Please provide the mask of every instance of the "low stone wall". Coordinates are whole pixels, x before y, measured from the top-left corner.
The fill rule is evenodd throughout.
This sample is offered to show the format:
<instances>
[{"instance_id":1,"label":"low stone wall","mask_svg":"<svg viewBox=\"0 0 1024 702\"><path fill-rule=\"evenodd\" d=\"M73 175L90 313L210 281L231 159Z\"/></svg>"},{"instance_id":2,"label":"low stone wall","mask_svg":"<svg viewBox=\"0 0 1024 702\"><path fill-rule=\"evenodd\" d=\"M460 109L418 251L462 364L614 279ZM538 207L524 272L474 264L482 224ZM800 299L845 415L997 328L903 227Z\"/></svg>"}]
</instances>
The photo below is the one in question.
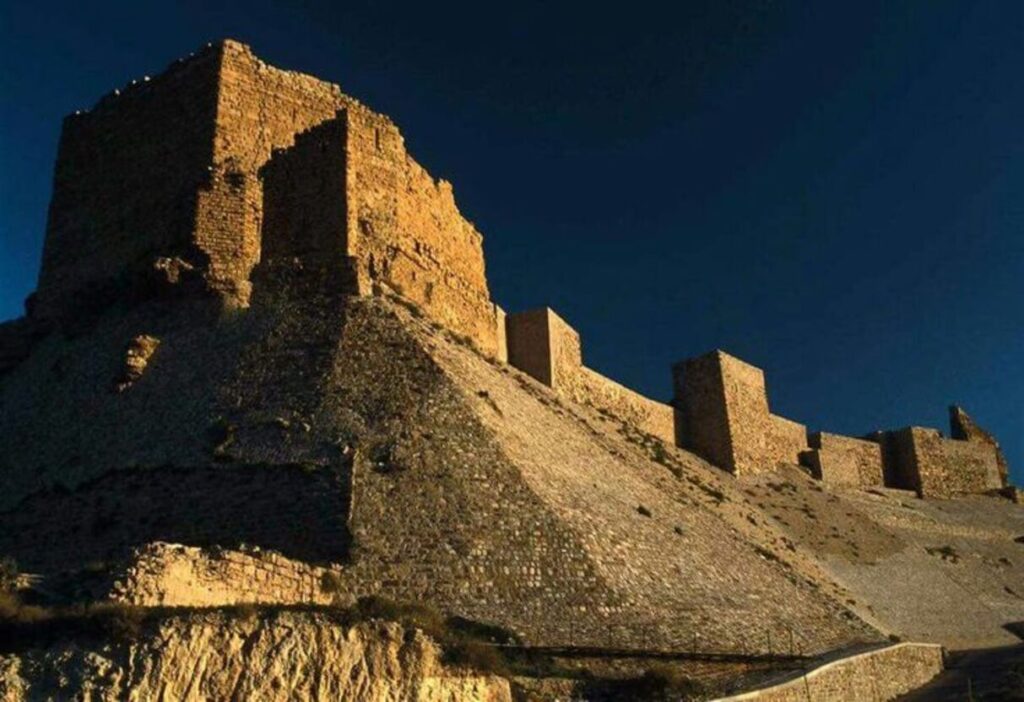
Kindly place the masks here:
<instances>
[{"instance_id":1,"label":"low stone wall","mask_svg":"<svg viewBox=\"0 0 1024 702\"><path fill-rule=\"evenodd\" d=\"M857 487L879 487L884 484L882 446L876 442L823 432L817 432L809 436L810 450L800 454L801 464L811 469L813 475L827 484Z\"/></svg>"},{"instance_id":2,"label":"low stone wall","mask_svg":"<svg viewBox=\"0 0 1024 702\"><path fill-rule=\"evenodd\" d=\"M943 670L942 647L934 644L901 643L833 661L796 678L774 686L721 699L717 702L737 702L741 700L756 700L763 702L880 702L894 699L925 684Z\"/></svg>"},{"instance_id":3,"label":"low stone wall","mask_svg":"<svg viewBox=\"0 0 1024 702\"><path fill-rule=\"evenodd\" d=\"M332 587L328 570L288 559L274 552L262 551L232 551L200 548L156 542L137 550L125 569L118 577L109 594L109 599L138 606L199 607L221 607L245 603L264 604L330 604L337 594Z\"/></svg>"},{"instance_id":4,"label":"low stone wall","mask_svg":"<svg viewBox=\"0 0 1024 702\"><path fill-rule=\"evenodd\" d=\"M579 382L577 386L574 399L606 410L665 442L670 446L675 445L675 428L674 409L669 405L652 400L584 366L579 369Z\"/></svg>"}]
</instances>

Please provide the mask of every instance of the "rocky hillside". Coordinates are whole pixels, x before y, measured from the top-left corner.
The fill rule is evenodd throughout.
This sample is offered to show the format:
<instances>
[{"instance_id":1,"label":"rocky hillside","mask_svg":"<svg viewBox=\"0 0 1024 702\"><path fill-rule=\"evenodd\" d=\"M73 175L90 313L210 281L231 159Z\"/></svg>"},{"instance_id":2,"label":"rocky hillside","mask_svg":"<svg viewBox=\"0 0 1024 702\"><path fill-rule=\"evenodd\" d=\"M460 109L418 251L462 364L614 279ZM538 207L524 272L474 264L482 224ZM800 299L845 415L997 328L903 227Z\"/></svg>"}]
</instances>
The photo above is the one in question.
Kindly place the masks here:
<instances>
[{"instance_id":1,"label":"rocky hillside","mask_svg":"<svg viewBox=\"0 0 1024 702\"><path fill-rule=\"evenodd\" d=\"M372 595L430 604L449 614L501 626L527 645L656 651L821 653L901 636L963 647L1007 642L1006 623L1024 619L1024 520L1020 506L995 497L936 503L894 491L834 492L793 468L744 482L608 413L567 401L511 366L494 362L396 297L346 299L314 291L257 294L253 308L224 315L198 301L154 301L105 313L41 340L27 359L0 378L0 467L7 481L0 502L0 554L11 555L54 598L117 595L127 601L173 590L181 607L243 602L258 589L260 602L345 601ZM426 686L497 696L502 688L475 677L441 683L426 645L397 642L391 631L323 629L314 617L234 622L222 632L201 614L168 622L148 643L86 651L71 642L5 659L8 690L89 682L99 700L133 689L176 692L193 672L199 694L274 683L293 689L358 691L395 686L397 698L412 699ZM202 592L144 581L170 571L137 569L111 588L125 562L153 541L186 545L202 552ZM222 552L268 552L298 575L254 589L244 581L263 572L239 555L239 579L215 583ZM366 670L386 670L383 680L367 683ZM87 575L104 586L74 589Z\"/></svg>"}]
</instances>

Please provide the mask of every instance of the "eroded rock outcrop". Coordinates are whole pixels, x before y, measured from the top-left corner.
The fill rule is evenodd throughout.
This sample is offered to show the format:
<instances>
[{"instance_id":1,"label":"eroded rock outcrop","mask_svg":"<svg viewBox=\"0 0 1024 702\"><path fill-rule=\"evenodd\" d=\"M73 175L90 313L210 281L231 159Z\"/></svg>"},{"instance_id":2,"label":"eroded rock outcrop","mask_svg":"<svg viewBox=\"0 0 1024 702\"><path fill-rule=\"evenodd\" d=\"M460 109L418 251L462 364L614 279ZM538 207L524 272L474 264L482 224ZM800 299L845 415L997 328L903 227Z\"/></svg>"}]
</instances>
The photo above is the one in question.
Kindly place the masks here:
<instances>
[{"instance_id":1,"label":"eroded rock outcrop","mask_svg":"<svg viewBox=\"0 0 1024 702\"><path fill-rule=\"evenodd\" d=\"M276 700L291 699L366 702L433 700L504 702L511 699L506 679L452 670L441 664L439 647L420 631L407 631L395 623L369 622L346 628L321 614L286 612L234 616L211 612L168 618L133 643L109 643L92 647L68 643L18 654L0 655L0 701L76 699L91 702L122 700Z\"/></svg>"}]
</instances>

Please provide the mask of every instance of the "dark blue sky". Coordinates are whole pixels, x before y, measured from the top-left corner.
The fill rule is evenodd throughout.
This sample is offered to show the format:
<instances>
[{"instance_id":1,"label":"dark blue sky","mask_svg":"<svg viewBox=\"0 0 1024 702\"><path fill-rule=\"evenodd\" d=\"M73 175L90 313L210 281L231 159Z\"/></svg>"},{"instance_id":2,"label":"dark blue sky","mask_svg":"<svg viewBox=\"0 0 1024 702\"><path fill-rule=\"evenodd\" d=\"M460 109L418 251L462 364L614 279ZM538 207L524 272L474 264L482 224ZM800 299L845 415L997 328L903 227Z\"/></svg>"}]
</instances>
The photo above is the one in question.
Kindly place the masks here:
<instances>
[{"instance_id":1,"label":"dark blue sky","mask_svg":"<svg viewBox=\"0 0 1024 702\"><path fill-rule=\"evenodd\" d=\"M669 364L718 346L766 369L773 410L818 428L857 434L876 428L920 424L946 428L945 406L958 401L1002 439L1018 482L1024 482L1024 97L1024 2L685 2L599 7L600 3L394 3L324 2L27 3L6 1L0 11L0 319L18 315L37 273L61 117L130 80L153 73L209 40L228 35L246 41L268 62L327 78L400 124L411 151L434 175L452 180L462 211L483 230L493 295L510 312L548 303L581 331L587 364L659 399L670 395Z\"/></svg>"}]
</instances>

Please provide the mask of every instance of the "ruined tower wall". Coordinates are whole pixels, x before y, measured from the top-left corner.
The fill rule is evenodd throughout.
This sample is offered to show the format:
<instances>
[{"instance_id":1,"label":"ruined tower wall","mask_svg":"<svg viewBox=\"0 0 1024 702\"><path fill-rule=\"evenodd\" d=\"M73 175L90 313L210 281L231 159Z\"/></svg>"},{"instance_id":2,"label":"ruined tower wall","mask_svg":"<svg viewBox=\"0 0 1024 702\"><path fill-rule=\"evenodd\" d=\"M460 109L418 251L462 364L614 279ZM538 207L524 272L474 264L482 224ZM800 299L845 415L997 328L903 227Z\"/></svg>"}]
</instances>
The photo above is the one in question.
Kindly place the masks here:
<instances>
[{"instance_id":1,"label":"ruined tower wall","mask_svg":"<svg viewBox=\"0 0 1024 702\"><path fill-rule=\"evenodd\" d=\"M345 245L369 277L405 296L446 327L469 338L487 354L500 358L497 315L486 284L481 235L458 213L450 184L435 180L407 154L402 136L391 121L344 95L338 86L264 64L243 44L228 40L117 97L104 98L90 113L68 118L62 140L38 297L41 313L53 316L84 288L99 286L151 265L157 257L180 257L199 270L209 288L221 294L224 301L245 307L251 297L251 275L260 258L265 202L277 207L267 224L277 244L307 236L320 237L344 215ZM332 150L314 173L285 175L285 167L270 172L276 187L268 201L264 192L263 171L278 150L293 149L297 135L339 118L344 132L333 135ZM311 209L328 218L313 225Z\"/></svg>"},{"instance_id":2,"label":"ruined tower wall","mask_svg":"<svg viewBox=\"0 0 1024 702\"><path fill-rule=\"evenodd\" d=\"M220 49L219 87L210 178L198 197L194 234L196 245L209 257L209 276L214 285L244 305L248 300L250 291L249 276L260 255L264 196L260 170L270 159L275 149L290 148L295 142L296 135L333 118L338 110L358 104L342 93L339 87L304 74L277 69L258 59L247 46L227 40Z\"/></svg>"},{"instance_id":3,"label":"ruined tower wall","mask_svg":"<svg viewBox=\"0 0 1024 702\"><path fill-rule=\"evenodd\" d=\"M422 308L425 313L455 332L464 335L490 356L501 356L505 351L498 348L498 315L488 292L481 234L459 213L450 183L434 179L407 154L401 134L388 119L359 109L348 112L349 237L351 254L357 257L370 280L380 281Z\"/></svg>"},{"instance_id":4,"label":"ruined tower wall","mask_svg":"<svg viewBox=\"0 0 1024 702\"><path fill-rule=\"evenodd\" d=\"M977 493L1002 487L1002 482L995 450L991 445L945 438L937 430L919 427L910 427L891 433L891 439L895 445L894 453L899 463L896 472L902 484L898 486L917 490L923 497L949 497L966 493Z\"/></svg>"},{"instance_id":5,"label":"ruined tower wall","mask_svg":"<svg viewBox=\"0 0 1024 702\"><path fill-rule=\"evenodd\" d=\"M1002 486L1008 485L1009 469L1007 461L999 443L994 436L980 426L959 406L953 405L949 407L950 435L953 439L987 445L992 447L995 452Z\"/></svg>"},{"instance_id":6,"label":"ruined tower wall","mask_svg":"<svg viewBox=\"0 0 1024 702\"><path fill-rule=\"evenodd\" d=\"M298 136L292 148L278 151L260 171L263 189L263 218L260 242L260 259L267 264L299 258L306 265L339 266L348 255L346 191L346 158L344 147L347 137L347 119L330 120Z\"/></svg>"},{"instance_id":7,"label":"ruined tower wall","mask_svg":"<svg viewBox=\"0 0 1024 702\"><path fill-rule=\"evenodd\" d=\"M103 97L90 111L68 116L64 121L56 165L34 315L43 318L57 317L126 276L150 266L157 256L176 256L187 251L191 238L198 190L209 177L217 99L218 50L210 48L193 57L173 64L165 73L151 80L144 80Z\"/></svg>"},{"instance_id":8,"label":"ruined tower wall","mask_svg":"<svg viewBox=\"0 0 1024 702\"><path fill-rule=\"evenodd\" d=\"M676 407L681 407L682 419L680 433L681 443L708 460L737 474L747 474L773 470L778 462L796 463L800 453L806 449L806 426L770 413L763 371L719 350L675 365Z\"/></svg>"},{"instance_id":9,"label":"ruined tower wall","mask_svg":"<svg viewBox=\"0 0 1024 702\"><path fill-rule=\"evenodd\" d=\"M305 183L299 175L294 179L293 216L311 218L314 211L326 216L332 227L341 207L345 210L347 247L367 278L386 284L447 327L472 339L484 352L498 356L497 319L486 283L481 236L458 212L450 184L435 180L407 154L402 136L392 121L343 94L337 86L297 73L276 69L260 61L244 46L230 41L225 43L214 155L215 178L210 188L201 195L197 240L217 263L217 274L223 279L245 282L260 253L260 223L265 217L260 170L273 159L275 149L292 149L299 134L334 120L339 120L338 130L317 132L324 141L322 155ZM336 188L336 179L344 177L346 191L335 200L317 190L322 187ZM239 211L241 217L224 216Z\"/></svg>"}]
</instances>

